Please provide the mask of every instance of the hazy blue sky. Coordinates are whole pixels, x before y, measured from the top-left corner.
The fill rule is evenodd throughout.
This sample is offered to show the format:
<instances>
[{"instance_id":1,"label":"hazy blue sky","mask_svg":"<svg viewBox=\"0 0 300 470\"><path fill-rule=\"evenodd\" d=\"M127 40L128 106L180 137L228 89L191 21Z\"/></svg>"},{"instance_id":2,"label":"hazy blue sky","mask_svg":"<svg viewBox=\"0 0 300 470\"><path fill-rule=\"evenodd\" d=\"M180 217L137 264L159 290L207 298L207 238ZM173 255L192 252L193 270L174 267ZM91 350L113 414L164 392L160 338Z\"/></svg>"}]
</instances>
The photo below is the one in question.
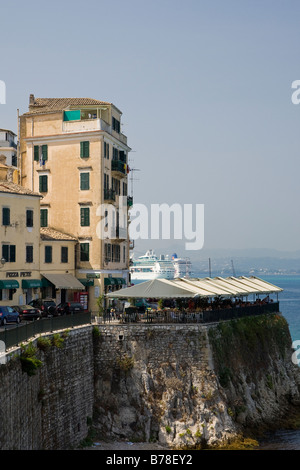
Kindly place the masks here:
<instances>
[{"instance_id":1,"label":"hazy blue sky","mask_svg":"<svg viewBox=\"0 0 300 470\"><path fill-rule=\"evenodd\" d=\"M271 248L281 250L300 250L300 227L299 208L300 105L291 104L292 82L300 78L299 46L300 40L300 2L271 0L189 0L183 1L172 0L56 1L1 2L1 68L0 79L5 81L7 89L6 105L0 105L0 127L16 129L17 107L22 113L27 111L30 92L39 97L90 97L112 102L123 111L123 131L128 137L133 167L140 169L135 175L134 193L135 203L205 204L205 249ZM139 246L143 248L154 244L142 242Z\"/></svg>"}]
</instances>

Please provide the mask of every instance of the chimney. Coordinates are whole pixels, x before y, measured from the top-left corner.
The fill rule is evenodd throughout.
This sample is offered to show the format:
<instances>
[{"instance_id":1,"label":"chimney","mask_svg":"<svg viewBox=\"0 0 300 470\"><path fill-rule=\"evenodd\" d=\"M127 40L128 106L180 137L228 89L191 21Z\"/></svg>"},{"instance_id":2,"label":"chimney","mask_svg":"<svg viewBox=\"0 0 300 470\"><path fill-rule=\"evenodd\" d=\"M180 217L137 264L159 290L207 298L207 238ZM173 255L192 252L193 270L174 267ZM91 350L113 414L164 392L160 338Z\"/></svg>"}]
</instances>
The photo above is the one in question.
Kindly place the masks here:
<instances>
[{"instance_id":1,"label":"chimney","mask_svg":"<svg viewBox=\"0 0 300 470\"><path fill-rule=\"evenodd\" d=\"M29 101L29 105L34 105L35 99L34 94L30 94Z\"/></svg>"}]
</instances>

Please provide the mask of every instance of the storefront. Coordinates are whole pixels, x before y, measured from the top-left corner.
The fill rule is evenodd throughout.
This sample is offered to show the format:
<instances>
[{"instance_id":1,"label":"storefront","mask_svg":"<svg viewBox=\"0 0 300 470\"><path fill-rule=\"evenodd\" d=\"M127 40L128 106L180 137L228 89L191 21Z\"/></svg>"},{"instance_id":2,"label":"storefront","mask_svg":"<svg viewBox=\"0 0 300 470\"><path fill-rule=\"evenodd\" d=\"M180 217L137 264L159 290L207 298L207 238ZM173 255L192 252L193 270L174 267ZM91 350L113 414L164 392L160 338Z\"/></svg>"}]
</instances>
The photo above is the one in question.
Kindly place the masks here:
<instances>
[{"instance_id":1,"label":"storefront","mask_svg":"<svg viewBox=\"0 0 300 470\"><path fill-rule=\"evenodd\" d=\"M73 275L69 274L44 273L42 275L44 279L43 284L45 287L44 295L53 299L57 304L68 301L74 301L74 292L81 291L85 291L84 285L77 279Z\"/></svg>"}]
</instances>

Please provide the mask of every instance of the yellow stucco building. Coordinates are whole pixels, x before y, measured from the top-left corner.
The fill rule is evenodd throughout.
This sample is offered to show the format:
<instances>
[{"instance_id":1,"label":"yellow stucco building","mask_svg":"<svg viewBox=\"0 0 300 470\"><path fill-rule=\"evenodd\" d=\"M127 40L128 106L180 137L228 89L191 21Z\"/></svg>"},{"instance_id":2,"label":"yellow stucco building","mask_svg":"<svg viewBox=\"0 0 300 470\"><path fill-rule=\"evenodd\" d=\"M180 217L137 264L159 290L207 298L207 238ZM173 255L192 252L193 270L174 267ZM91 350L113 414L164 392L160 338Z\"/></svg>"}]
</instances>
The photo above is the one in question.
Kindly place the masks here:
<instances>
[{"instance_id":1,"label":"yellow stucco building","mask_svg":"<svg viewBox=\"0 0 300 470\"><path fill-rule=\"evenodd\" d=\"M40 223L42 229L50 228L71 236L75 245L74 276L82 282L89 294L89 309L97 311L97 299L101 293L128 285L129 279L129 250L127 225L128 213L127 177L128 173L128 154L130 150L127 144L127 138L121 131L121 111L111 103L87 98L36 98L30 94L29 111L20 116L20 151L18 164L20 185L43 196L40 205Z\"/></svg>"},{"instance_id":2,"label":"yellow stucco building","mask_svg":"<svg viewBox=\"0 0 300 470\"><path fill-rule=\"evenodd\" d=\"M15 305L24 304L30 301L38 291L41 286L40 273L40 252L39 248L40 240L40 223L39 225L40 202L41 194L33 192L6 179L7 174L2 164L0 175L0 215L1 219L0 228L1 239L0 280L0 303L7 305Z\"/></svg>"}]
</instances>

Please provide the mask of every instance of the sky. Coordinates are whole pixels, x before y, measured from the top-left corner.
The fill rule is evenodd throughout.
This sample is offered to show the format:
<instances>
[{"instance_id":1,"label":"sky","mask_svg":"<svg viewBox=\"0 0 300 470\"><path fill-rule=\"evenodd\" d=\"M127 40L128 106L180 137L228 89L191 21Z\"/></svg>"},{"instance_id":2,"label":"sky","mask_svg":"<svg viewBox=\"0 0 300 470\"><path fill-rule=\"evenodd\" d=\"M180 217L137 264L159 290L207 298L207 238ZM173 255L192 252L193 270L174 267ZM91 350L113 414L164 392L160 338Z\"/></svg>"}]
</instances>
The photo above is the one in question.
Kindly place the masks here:
<instances>
[{"instance_id":1,"label":"sky","mask_svg":"<svg viewBox=\"0 0 300 470\"><path fill-rule=\"evenodd\" d=\"M6 84L6 104L0 104L0 127L17 131L17 111L27 112L30 92L37 97L89 97L114 103L122 112L122 132L127 135L130 148L129 165L137 170L132 173L134 202L150 207L154 204L204 205L204 250L274 250L292 252L300 249L299 184L300 162L300 106L292 103L292 83L300 78L298 51L300 36L299 22L300 2L292 0L188 0L184 2L175 0L115 0L111 2L100 0L46 2L28 0L1 2L1 18L0 41L2 64L0 78ZM164 251L178 247L185 256L186 240L148 240L136 240L136 249L141 252L151 247ZM187 254L201 257L200 249Z\"/></svg>"}]
</instances>

